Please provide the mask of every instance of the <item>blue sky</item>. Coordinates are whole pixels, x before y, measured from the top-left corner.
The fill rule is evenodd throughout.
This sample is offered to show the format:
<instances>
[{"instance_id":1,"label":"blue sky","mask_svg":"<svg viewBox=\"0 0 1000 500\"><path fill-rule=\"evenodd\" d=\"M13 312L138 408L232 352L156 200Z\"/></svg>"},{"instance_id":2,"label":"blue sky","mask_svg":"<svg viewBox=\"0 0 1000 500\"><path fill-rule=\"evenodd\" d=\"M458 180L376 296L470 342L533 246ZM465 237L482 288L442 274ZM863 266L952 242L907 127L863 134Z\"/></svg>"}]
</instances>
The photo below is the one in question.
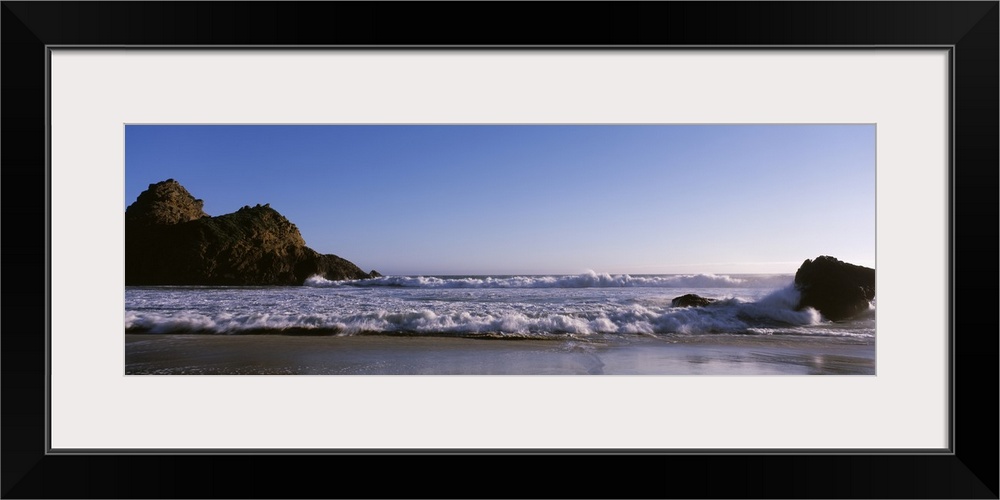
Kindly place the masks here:
<instances>
[{"instance_id":1,"label":"blue sky","mask_svg":"<svg viewBox=\"0 0 1000 500\"><path fill-rule=\"evenodd\" d=\"M384 274L574 274L591 270L603 273L793 273L804 259L826 254L852 263L875 267L875 125L281 125L127 125L125 137L125 207L152 183L173 177L204 203L207 214L221 215L249 205L268 203L298 226L308 246L323 253L332 253Z\"/></svg>"}]
</instances>

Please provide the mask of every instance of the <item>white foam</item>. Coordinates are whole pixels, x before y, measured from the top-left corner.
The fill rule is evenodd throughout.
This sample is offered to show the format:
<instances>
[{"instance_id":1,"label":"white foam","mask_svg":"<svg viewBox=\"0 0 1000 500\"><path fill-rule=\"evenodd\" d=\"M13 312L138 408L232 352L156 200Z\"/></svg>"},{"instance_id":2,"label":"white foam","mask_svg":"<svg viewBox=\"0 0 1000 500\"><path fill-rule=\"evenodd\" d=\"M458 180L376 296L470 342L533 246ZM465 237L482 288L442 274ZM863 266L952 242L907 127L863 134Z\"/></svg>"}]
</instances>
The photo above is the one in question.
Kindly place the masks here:
<instances>
[{"instance_id":1,"label":"white foam","mask_svg":"<svg viewBox=\"0 0 1000 500\"><path fill-rule=\"evenodd\" d=\"M740 333L763 334L788 333L874 336L874 310L849 324L831 326L814 309L794 310L800 296L791 284L778 289L748 288L686 288L630 286L619 287L599 286L625 278L590 273L579 276L441 278L437 277L401 277L379 278L383 283L394 280L441 285L426 287L351 286L349 282L333 282L313 277L308 287L216 288L126 288L125 329L158 333L194 331L236 334L252 330L319 329L332 334L350 335L368 332L473 335L628 335ZM708 306L676 308L671 306L671 298L690 291L717 300ZM558 287L558 285L588 283L592 286Z\"/></svg>"},{"instance_id":2,"label":"white foam","mask_svg":"<svg viewBox=\"0 0 1000 500\"><path fill-rule=\"evenodd\" d=\"M605 288L632 287L705 288L758 286L761 279L778 279L785 283L791 278L767 276L758 278L741 278L710 274L682 275L636 276L626 274L614 275L589 271L578 275L523 276L491 277L388 276L363 280L331 281L318 276L312 276L305 281L305 286L316 287L377 287L382 286L424 288Z\"/></svg>"}]
</instances>

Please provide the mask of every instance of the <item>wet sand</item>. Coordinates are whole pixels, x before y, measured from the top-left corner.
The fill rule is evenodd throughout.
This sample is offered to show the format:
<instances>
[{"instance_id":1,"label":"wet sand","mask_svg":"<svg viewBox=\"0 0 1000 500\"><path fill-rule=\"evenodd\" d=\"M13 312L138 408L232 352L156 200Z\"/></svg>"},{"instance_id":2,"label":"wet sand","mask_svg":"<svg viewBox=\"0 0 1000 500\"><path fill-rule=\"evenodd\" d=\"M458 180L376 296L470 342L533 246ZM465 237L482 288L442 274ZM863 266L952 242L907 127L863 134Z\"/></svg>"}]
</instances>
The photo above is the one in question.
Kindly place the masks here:
<instances>
[{"instance_id":1,"label":"wet sand","mask_svg":"<svg viewBox=\"0 0 1000 500\"><path fill-rule=\"evenodd\" d=\"M610 344L556 340L512 340L433 337L355 336L217 335L125 334L125 374L252 375L296 374L301 375L732 375L875 375L875 344L850 339L750 336L701 336L648 339Z\"/></svg>"}]
</instances>

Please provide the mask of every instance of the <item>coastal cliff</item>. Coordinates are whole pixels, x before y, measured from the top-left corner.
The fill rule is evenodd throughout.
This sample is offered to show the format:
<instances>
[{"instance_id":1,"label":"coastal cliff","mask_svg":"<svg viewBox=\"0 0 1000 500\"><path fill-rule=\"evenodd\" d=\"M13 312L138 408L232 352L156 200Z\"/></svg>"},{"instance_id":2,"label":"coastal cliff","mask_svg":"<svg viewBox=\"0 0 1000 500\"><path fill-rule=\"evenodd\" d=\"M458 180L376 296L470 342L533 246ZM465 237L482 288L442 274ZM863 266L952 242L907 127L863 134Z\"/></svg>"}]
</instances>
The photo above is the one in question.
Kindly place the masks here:
<instances>
[{"instance_id":1,"label":"coastal cliff","mask_svg":"<svg viewBox=\"0 0 1000 500\"><path fill-rule=\"evenodd\" d=\"M170 179L150 185L125 211L125 285L300 285L310 276L319 275L329 280L365 279L380 276L376 271L366 272L347 260L335 255L324 255L308 247L296 226L269 205L245 206L234 213L213 217L203 211L203 201L195 198L177 181Z\"/></svg>"}]
</instances>

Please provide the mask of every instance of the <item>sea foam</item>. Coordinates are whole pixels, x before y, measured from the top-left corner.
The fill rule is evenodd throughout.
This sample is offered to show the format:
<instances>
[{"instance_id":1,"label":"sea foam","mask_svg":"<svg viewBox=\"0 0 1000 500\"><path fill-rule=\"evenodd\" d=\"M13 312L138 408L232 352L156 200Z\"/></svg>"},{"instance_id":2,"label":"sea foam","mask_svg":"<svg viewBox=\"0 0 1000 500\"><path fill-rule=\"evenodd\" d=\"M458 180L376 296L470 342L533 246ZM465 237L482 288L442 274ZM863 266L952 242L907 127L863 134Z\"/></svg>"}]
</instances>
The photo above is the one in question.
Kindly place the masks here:
<instances>
[{"instance_id":1,"label":"sea foam","mask_svg":"<svg viewBox=\"0 0 1000 500\"><path fill-rule=\"evenodd\" d=\"M302 287L126 287L125 332L246 334L251 333L308 333L324 335L446 335L479 337L574 338L601 340L633 336L734 334L739 335L800 335L874 338L876 307L849 322L829 323L813 308L796 309L800 298L791 275L616 275L588 272L575 275L521 276L391 276L357 281L330 281L314 276ZM715 301L703 307L672 307L672 298L692 292Z\"/></svg>"},{"instance_id":2,"label":"sea foam","mask_svg":"<svg viewBox=\"0 0 1000 500\"><path fill-rule=\"evenodd\" d=\"M421 276L388 276L363 280L331 281L318 276L312 276L306 280L305 285L312 287L395 287L418 288L608 288L633 287L670 287L705 288L757 286L760 279L754 280L747 278L708 274L682 275L633 276L628 274L613 275L591 271L577 275L455 277Z\"/></svg>"},{"instance_id":3,"label":"sea foam","mask_svg":"<svg viewBox=\"0 0 1000 500\"><path fill-rule=\"evenodd\" d=\"M670 299L677 290L645 287L595 288L514 287L430 288L340 287L297 287L246 289L126 289L125 331L157 333L250 333L315 332L319 334L348 335L376 333L475 336L526 336L530 337L686 334L776 334L873 335L874 311L857 327L828 326L814 309L795 310L799 294L791 284L775 290L749 289L740 294L738 288L717 288L716 301L704 307L672 307ZM482 278L437 279L444 283L491 282ZM493 282L512 283L518 278L493 278ZM713 288L697 289L699 293L711 292ZM527 283L545 283L532 277Z\"/></svg>"}]
</instances>

